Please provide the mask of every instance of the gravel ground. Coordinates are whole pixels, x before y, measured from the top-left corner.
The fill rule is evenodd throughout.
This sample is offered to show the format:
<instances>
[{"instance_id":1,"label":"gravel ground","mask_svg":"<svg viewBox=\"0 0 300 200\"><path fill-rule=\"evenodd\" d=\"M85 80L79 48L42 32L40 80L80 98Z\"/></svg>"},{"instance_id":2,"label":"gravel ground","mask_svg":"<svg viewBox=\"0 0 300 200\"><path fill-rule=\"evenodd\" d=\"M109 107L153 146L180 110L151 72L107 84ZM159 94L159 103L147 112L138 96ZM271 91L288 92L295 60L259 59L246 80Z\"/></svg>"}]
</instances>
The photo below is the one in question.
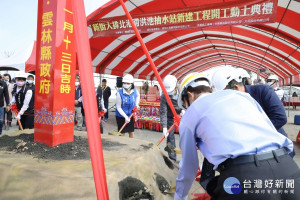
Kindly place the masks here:
<instances>
[{"instance_id":1,"label":"gravel ground","mask_svg":"<svg viewBox=\"0 0 300 200\"><path fill-rule=\"evenodd\" d=\"M31 155L34 157L42 159L61 160L71 160L90 159L89 148L88 141L86 137L74 136L74 140L73 142L61 144L54 147L50 147L44 144L34 142L34 134L21 134L16 136L11 136L5 135L2 137L0 137L0 150L2 149L7 151L11 151L19 153L23 153ZM102 139L102 143L103 149L109 151L113 150L117 150L115 147L126 146L118 142L114 142L106 140L107 139Z\"/></svg>"},{"instance_id":2,"label":"gravel ground","mask_svg":"<svg viewBox=\"0 0 300 200\"><path fill-rule=\"evenodd\" d=\"M156 145L163 135L162 132L151 131L146 129L135 129L135 136L133 137L144 140L149 141ZM110 112L109 114L109 118L107 122L103 122L104 132L104 134L107 134L117 130L117 125L114 112ZM166 156L168 157L168 154L164 149L166 145L166 140L164 140L159 146L159 147ZM179 134L175 134L175 136L176 146L179 147ZM179 153L177 156L177 162L178 164L181 159L181 155ZM202 161L202 155L201 155L199 157ZM125 137L128 137L128 134L126 134Z\"/></svg>"}]
</instances>

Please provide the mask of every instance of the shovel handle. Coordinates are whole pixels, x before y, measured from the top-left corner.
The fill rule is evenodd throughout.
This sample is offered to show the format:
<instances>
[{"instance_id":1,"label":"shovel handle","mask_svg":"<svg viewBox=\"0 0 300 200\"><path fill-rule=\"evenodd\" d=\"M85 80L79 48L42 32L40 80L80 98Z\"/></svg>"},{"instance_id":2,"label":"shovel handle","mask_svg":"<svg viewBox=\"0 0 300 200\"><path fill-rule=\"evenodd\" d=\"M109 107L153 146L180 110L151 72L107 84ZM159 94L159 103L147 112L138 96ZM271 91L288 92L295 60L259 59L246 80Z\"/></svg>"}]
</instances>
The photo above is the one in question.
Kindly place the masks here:
<instances>
[{"instance_id":1,"label":"shovel handle","mask_svg":"<svg viewBox=\"0 0 300 200\"><path fill-rule=\"evenodd\" d=\"M17 119L19 125L21 130L23 130L22 124L21 123L19 119Z\"/></svg>"},{"instance_id":2,"label":"shovel handle","mask_svg":"<svg viewBox=\"0 0 300 200\"><path fill-rule=\"evenodd\" d=\"M158 146L165 138L165 136L163 136L158 142L156 145ZM175 125L174 123L169 129L167 132L168 133L172 130Z\"/></svg>"},{"instance_id":3,"label":"shovel handle","mask_svg":"<svg viewBox=\"0 0 300 200\"><path fill-rule=\"evenodd\" d=\"M18 124L21 130L23 131L23 128L21 123L19 119L17 119ZM18 114L18 112L16 108L16 106L14 107L15 109L13 110L12 110L15 114L16 118Z\"/></svg>"},{"instance_id":4,"label":"shovel handle","mask_svg":"<svg viewBox=\"0 0 300 200\"><path fill-rule=\"evenodd\" d=\"M120 134L121 132L127 124L127 122L125 122L121 128L118 133ZM133 113L132 113L129 118L130 120L133 115Z\"/></svg>"}]
</instances>

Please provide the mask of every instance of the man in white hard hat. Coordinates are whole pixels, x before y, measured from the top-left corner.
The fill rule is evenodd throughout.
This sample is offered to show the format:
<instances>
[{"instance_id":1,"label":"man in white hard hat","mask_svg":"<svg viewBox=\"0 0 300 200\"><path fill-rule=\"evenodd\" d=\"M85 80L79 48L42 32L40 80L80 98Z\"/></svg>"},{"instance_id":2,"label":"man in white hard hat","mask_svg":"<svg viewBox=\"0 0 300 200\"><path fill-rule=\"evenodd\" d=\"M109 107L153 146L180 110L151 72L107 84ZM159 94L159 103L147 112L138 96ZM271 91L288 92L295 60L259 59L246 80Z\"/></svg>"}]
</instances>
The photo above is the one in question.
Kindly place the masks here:
<instances>
[{"instance_id":1,"label":"man in white hard hat","mask_svg":"<svg viewBox=\"0 0 300 200\"><path fill-rule=\"evenodd\" d=\"M278 97L280 101L283 101L284 92L283 90L279 88L279 84L278 82L279 80L277 75L271 74L273 75L268 76L267 81L266 79L267 84L273 88Z\"/></svg>"},{"instance_id":2,"label":"man in white hard hat","mask_svg":"<svg viewBox=\"0 0 300 200\"><path fill-rule=\"evenodd\" d=\"M15 76L16 80L16 84L13 90L12 95L13 95L11 104L12 104L16 103L18 111L17 119L20 119L21 123L23 129L30 129L34 128L34 94L32 90L28 87L26 85L27 74L23 71L19 71Z\"/></svg>"},{"instance_id":3,"label":"man in white hard hat","mask_svg":"<svg viewBox=\"0 0 300 200\"><path fill-rule=\"evenodd\" d=\"M232 80L236 80L237 82L241 82L242 80L242 79L237 72L238 71L234 68L219 68L219 69L215 71L211 79L211 86L213 90L213 91L217 91L225 89L225 88L230 81ZM231 89L233 89L232 87Z\"/></svg>"},{"instance_id":4,"label":"man in white hard hat","mask_svg":"<svg viewBox=\"0 0 300 200\"><path fill-rule=\"evenodd\" d=\"M286 133L282 127L287 123L287 119L286 115L285 110L281 102L272 88L266 85L261 84L257 85L246 85L243 78L245 77L244 71L233 68L228 69L220 68L213 74L211 84L214 85L215 91L227 89L231 89L243 92L249 93L251 97L255 99L260 105L273 124L277 131L286 137L288 137ZM203 187L203 182L208 184L211 179L214 175L214 171L208 169L207 171L211 174L202 174L205 176L201 176L200 182ZM295 156L295 151L293 150L290 154L291 158ZM222 80L222 83L219 81Z\"/></svg>"},{"instance_id":5,"label":"man in white hard hat","mask_svg":"<svg viewBox=\"0 0 300 200\"><path fill-rule=\"evenodd\" d=\"M241 68L237 68L236 71L237 69L237 73L239 73L242 78L242 81L244 85L252 85L252 81L249 74L245 69Z\"/></svg>"},{"instance_id":6,"label":"man in white hard hat","mask_svg":"<svg viewBox=\"0 0 300 200\"><path fill-rule=\"evenodd\" d=\"M295 200L300 198L300 180L299 175L300 171L298 166L288 154L293 148L293 143L289 139L278 133L260 106L249 94L231 90L224 90L212 93L210 88L208 79L204 76L200 74L192 74L185 77L181 83L178 101L179 107L188 108L181 120L179 129L180 133L180 147L182 151L182 159L179 165L179 173L176 183L175 200L180 199L187 199L188 193L195 178L198 168L199 163L195 144L210 163L214 164L214 169L220 171L220 176L216 177L217 186L210 194L213 200L241 200L284 199ZM265 190L269 189L273 191L275 184L269 184L269 179L274 181L280 179L285 183L293 179L294 187L294 194L278 193L256 193L248 192L248 185L253 191L256 182L262 182Z\"/></svg>"},{"instance_id":7,"label":"man in white hard hat","mask_svg":"<svg viewBox=\"0 0 300 200\"><path fill-rule=\"evenodd\" d=\"M116 119L118 127L118 132L124 124L125 123L127 123L123 130L121 132L124 136L128 131L129 137L130 138L134 138L134 117L129 118L133 112L133 108L135 107L139 108L140 95L138 91L134 87L134 79L132 75L130 74L126 74L123 78L122 80L123 84L123 88L121 89L117 92L116 101Z\"/></svg>"},{"instance_id":8,"label":"man in white hard hat","mask_svg":"<svg viewBox=\"0 0 300 200\"><path fill-rule=\"evenodd\" d=\"M252 85L254 86L245 85L243 81L243 73L240 71L233 68L229 70L221 69L217 70L212 77L212 85L216 85L215 90L231 89L249 93L251 97L255 99L260 105L269 118L276 129L280 133L286 137L288 137L286 133L282 127L287 123L287 118L284 106L283 105L272 88L266 85ZM295 153L294 150L290 155L294 157ZM223 80L223 84L219 83L219 80ZM227 78L225 81L225 77Z\"/></svg>"},{"instance_id":9,"label":"man in white hard hat","mask_svg":"<svg viewBox=\"0 0 300 200\"><path fill-rule=\"evenodd\" d=\"M162 94L160 100L160 122L163 128L163 133L165 137L166 139L167 137L167 145L165 149L168 153L170 159L174 161L176 161L176 153L171 151L175 149L176 145L174 134L175 127L167 134L167 130L174 124L174 116L164 94ZM168 75L164 78L163 83L165 88L171 100L177 114L181 114L181 108L179 108L177 103L178 95L177 78L172 75Z\"/></svg>"}]
</instances>

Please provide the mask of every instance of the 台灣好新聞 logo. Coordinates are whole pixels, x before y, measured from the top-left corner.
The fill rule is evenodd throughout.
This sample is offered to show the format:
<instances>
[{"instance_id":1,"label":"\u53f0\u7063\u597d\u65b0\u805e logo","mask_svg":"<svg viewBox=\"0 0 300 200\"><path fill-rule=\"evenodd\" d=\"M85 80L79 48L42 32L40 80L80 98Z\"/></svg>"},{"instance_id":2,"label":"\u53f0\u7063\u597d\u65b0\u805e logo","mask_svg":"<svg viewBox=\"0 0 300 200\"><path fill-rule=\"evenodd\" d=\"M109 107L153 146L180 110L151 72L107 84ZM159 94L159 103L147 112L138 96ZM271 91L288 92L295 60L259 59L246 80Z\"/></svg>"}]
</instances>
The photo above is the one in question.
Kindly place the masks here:
<instances>
[{"instance_id":1,"label":"\u53f0\u7063\u597d\u65b0\u805e logo","mask_svg":"<svg viewBox=\"0 0 300 200\"><path fill-rule=\"evenodd\" d=\"M231 177L230 177L226 179L225 180L223 184L223 187L225 191L229 194L239 194L241 192L242 188L240 182L237 178Z\"/></svg>"}]
</instances>

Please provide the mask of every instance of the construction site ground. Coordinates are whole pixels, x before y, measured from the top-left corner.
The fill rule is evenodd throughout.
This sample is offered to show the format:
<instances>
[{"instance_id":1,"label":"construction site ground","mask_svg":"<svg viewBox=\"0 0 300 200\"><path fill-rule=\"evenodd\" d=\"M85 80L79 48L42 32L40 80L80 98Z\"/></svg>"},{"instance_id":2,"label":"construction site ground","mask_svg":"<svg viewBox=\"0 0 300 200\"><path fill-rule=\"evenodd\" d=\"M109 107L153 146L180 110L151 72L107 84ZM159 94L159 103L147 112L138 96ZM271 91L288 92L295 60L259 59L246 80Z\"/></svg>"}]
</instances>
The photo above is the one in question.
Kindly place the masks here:
<instances>
[{"instance_id":1,"label":"construction site ground","mask_svg":"<svg viewBox=\"0 0 300 200\"><path fill-rule=\"evenodd\" d=\"M74 200L79 199L96 199L96 194L90 158L86 131L74 131L75 135L74 142L60 145L50 148L45 145L33 142L33 130L29 130L19 131L16 125L16 121L13 119L13 126L7 131L4 130L0 138L0 199L3 200L60 199L65 200L70 199ZM114 112L110 112L109 121L104 123L104 133L102 137L103 148L105 163L107 184L110 199L114 200L123 199L173 199L172 187L178 174L178 165L181 158L180 154L177 155L177 162L170 161L167 154L164 150L167 141L163 141L157 148L156 144L162 136L162 132L135 129L135 139L129 139L127 133L125 137L109 135L109 133L117 130L116 122ZM288 122L284 127L289 137L294 143L294 147L296 152L295 161L300 167L300 145L296 143L296 138L300 130L300 125L294 125L294 116L300 113L300 107L295 110L286 110L288 117ZM203 193L204 191L198 183L194 182L190 192L189 199L193 199L195 193ZM203 158L200 152L198 153L201 166ZM175 134L177 146L179 142L179 135Z\"/></svg>"}]
</instances>

